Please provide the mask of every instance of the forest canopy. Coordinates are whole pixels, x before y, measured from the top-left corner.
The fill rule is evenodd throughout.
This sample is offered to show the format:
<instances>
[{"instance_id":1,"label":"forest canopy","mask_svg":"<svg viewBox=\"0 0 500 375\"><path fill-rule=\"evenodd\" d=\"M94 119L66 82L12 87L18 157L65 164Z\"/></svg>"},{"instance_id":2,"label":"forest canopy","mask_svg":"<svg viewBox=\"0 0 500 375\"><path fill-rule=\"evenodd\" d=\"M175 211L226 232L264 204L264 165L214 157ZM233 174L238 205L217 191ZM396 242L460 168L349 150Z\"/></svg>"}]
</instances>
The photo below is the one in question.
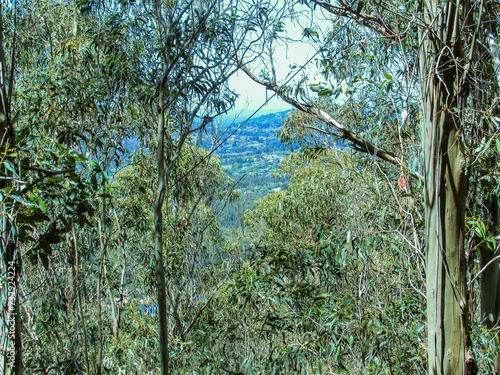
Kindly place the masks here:
<instances>
[{"instance_id":1,"label":"forest canopy","mask_svg":"<svg viewBox=\"0 0 500 375\"><path fill-rule=\"evenodd\" d=\"M500 300L499 228L500 84L500 4L494 0L436 0L394 1L306 0L273 2L266 0L10 0L0 4L0 202L2 215L0 249L0 372L7 374L114 374L129 373L176 374L394 374L500 374L499 330ZM248 119L237 125L225 121L245 88L233 85L236 74L244 75L265 89L293 107L276 134L287 154L272 141L265 124L240 137ZM271 170L260 176L242 173L241 162L281 161L272 175L279 183L253 204L248 192L262 180L270 186ZM296 44L313 51L306 62L289 64L288 51L297 51ZM270 142L252 157L237 150L254 142ZM229 141L232 163L239 166L231 169L220 160Z\"/></svg>"}]
</instances>

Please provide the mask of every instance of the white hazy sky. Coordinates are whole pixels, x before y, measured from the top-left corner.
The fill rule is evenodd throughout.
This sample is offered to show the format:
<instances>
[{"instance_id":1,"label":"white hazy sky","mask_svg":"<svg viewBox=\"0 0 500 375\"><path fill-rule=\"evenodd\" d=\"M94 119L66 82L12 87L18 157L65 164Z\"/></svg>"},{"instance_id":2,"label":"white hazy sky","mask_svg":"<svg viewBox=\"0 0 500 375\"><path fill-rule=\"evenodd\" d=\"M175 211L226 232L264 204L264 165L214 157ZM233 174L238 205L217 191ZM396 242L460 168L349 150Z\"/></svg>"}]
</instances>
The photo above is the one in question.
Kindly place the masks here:
<instances>
[{"instance_id":1,"label":"white hazy sky","mask_svg":"<svg viewBox=\"0 0 500 375\"><path fill-rule=\"evenodd\" d=\"M262 86L256 83L245 75L243 72L239 72L238 75L231 79L230 84L240 95L236 102L235 109L238 111L247 109L250 110L256 110L270 98L274 93L268 90ZM276 96L268 102L265 108L266 112L275 112L289 109L292 107Z\"/></svg>"},{"instance_id":2,"label":"white hazy sky","mask_svg":"<svg viewBox=\"0 0 500 375\"><path fill-rule=\"evenodd\" d=\"M230 86L236 90L240 95L235 106L236 111L241 111L246 109L245 114L252 110L257 110L264 102L275 93L266 89L249 78L244 72L241 71L230 80ZM276 63L275 65L278 77L278 81L284 82L286 78L287 74L291 72L290 65L302 66L317 52L306 39L304 42L296 42L276 47L275 54ZM276 112L291 109L291 106L278 97L274 97L258 114L262 114ZM286 24L287 35L295 40L300 40L302 33L301 27L291 24ZM314 76L315 72L315 62L313 60L308 66L307 72L310 76ZM253 70L255 74L259 74L259 68ZM296 77L301 77L299 73Z\"/></svg>"}]
</instances>

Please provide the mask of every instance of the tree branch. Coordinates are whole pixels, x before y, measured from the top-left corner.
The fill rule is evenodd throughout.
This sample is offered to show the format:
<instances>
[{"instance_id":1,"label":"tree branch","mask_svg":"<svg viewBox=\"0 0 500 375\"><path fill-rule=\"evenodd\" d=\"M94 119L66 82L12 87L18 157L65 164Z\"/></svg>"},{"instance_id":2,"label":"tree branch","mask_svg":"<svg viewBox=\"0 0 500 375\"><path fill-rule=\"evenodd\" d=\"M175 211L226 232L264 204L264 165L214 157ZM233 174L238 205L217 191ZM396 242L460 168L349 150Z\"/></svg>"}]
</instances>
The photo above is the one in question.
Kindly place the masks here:
<instances>
[{"instance_id":1,"label":"tree branch","mask_svg":"<svg viewBox=\"0 0 500 375\"><path fill-rule=\"evenodd\" d=\"M381 19L370 14L362 13L362 5L362 1L357 4L361 6L356 9L352 8L345 4L341 7L335 6L325 1L315 0L311 0L314 4L318 5L330 13L342 17L350 18L356 20L360 24L371 29L386 38L395 39L397 35L388 24Z\"/></svg>"},{"instance_id":2,"label":"tree branch","mask_svg":"<svg viewBox=\"0 0 500 375\"><path fill-rule=\"evenodd\" d=\"M21 194L23 194L28 190L32 188L33 186L42 181L47 177L59 175L69 173L74 173L76 169L72 168L58 171L49 171L37 168L31 167L21 167L24 169L40 172L45 174L46 175L40 177L34 181L28 184L21 190Z\"/></svg>"},{"instance_id":3,"label":"tree branch","mask_svg":"<svg viewBox=\"0 0 500 375\"><path fill-rule=\"evenodd\" d=\"M406 170L406 168L401 159L396 157L391 153L380 148L349 130L329 115L328 113L309 104L301 103L287 95L277 84L269 82L259 78L253 74L242 60L237 56L235 56L238 65L245 73L250 78L256 82L264 86L268 89L274 92L286 102L290 104L299 110L312 116L318 120L332 127L341 133L337 136L351 142L356 150L372 155L399 167ZM423 176L416 172L410 171L406 171L411 175L423 182ZM320 131L324 133L325 131L318 128L310 128L316 131ZM335 135L333 132L329 134Z\"/></svg>"},{"instance_id":4,"label":"tree branch","mask_svg":"<svg viewBox=\"0 0 500 375\"><path fill-rule=\"evenodd\" d=\"M188 334L191 330L195 323L196 323L203 312L210 303L215 295L222 286L226 283L227 279L223 281L223 282L219 284L213 292L212 294L202 307L196 314L189 325L183 332L184 336Z\"/></svg>"}]
</instances>

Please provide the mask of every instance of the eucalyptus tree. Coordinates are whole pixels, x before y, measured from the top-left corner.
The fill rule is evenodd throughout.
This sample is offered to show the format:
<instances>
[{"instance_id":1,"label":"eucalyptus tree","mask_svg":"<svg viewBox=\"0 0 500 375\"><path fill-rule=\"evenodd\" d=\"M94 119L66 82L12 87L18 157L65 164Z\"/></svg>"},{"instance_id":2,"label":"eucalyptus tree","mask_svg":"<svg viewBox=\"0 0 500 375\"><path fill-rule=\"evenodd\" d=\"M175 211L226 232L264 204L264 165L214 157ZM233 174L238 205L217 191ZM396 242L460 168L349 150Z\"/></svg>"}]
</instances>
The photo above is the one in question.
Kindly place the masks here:
<instances>
[{"instance_id":1,"label":"eucalyptus tree","mask_svg":"<svg viewBox=\"0 0 500 375\"><path fill-rule=\"evenodd\" d=\"M254 368L266 368L269 361L288 374L305 368L307 373L336 373L345 370L351 373L382 372L408 372L413 374L425 372L424 348L410 343L421 342L425 337L422 329L425 316L421 309L424 301L420 293L407 293L423 282L416 264L421 256L417 250L407 251L407 239L394 233L406 231L401 219L406 208L403 199L395 199L393 189L373 163L363 165L359 160L362 156L328 150L313 153L309 150L290 154L277 170L288 177L288 189L270 194L257 202L255 209L246 213L245 218L253 245L251 258L233 280L231 300L253 318L245 335L251 335L257 330L266 329L267 337L256 337L250 341L263 341L252 354L249 349L244 355ZM242 349L234 345L234 353L241 353Z\"/></svg>"},{"instance_id":2,"label":"eucalyptus tree","mask_svg":"<svg viewBox=\"0 0 500 375\"><path fill-rule=\"evenodd\" d=\"M63 258L73 263L75 291L70 291L64 280L57 278L53 287L59 290L61 300L70 298L70 307L79 303L83 340L78 340L79 332L67 330L68 314L66 302L59 306L65 322L66 343L60 341L62 353L68 346L72 370L82 372L80 361L84 356L86 372L91 372L85 324L86 320L82 301L76 302L79 288L86 283L77 277L80 252L84 246L89 259L98 254L97 286L98 348L95 364L97 373L102 372L103 338L100 304L108 240L113 237L106 231L109 185L106 180L107 172L111 172L110 163L122 154L121 141L134 130L139 130L145 142L152 138L148 130L152 120L156 118L158 129L156 149L158 157L159 177L155 216L158 298L160 314L160 347L163 373L168 372L168 349L166 295L163 255L163 207L166 192L173 197L179 196L180 179L170 180L190 135L205 130L215 117L226 112L233 103L234 95L226 86L227 79L238 69L231 57L241 46L241 41L248 31L248 21L238 14L238 2L190 1L142 3L78 1L76 6L48 1L34 4L29 2L23 3L22 11L11 13L22 15L21 31L34 30L33 36L23 33L21 40L23 47L18 54L22 63L11 66L22 88L16 93L19 133L26 147L23 156L32 175L26 194L35 204L30 205L34 214L24 218L26 237L34 263L40 260L50 273L56 271L51 263L54 247ZM85 212L93 213L96 209L101 211L97 230L94 225L87 233L75 234L72 224L89 225ZM99 246L77 242L98 231ZM58 245L64 237L70 237L68 254ZM49 177L49 183L41 190L29 189ZM175 199L168 199L173 215L177 209ZM67 200L60 196L66 192L63 182L69 184ZM66 181L53 177L60 174L69 174ZM42 357L40 367L47 368ZM12 47L11 56L18 56ZM156 95L159 102L152 106ZM10 171L13 165L5 164Z\"/></svg>"},{"instance_id":3,"label":"eucalyptus tree","mask_svg":"<svg viewBox=\"0 0 500 375\"><path fill-rule=\"evenodd\" d=\"M30 238L30 224L48 221L46 205L38 189L41 185L58 179L60 175L66 175L75 182L74 163L67 159L68 155L60 155L59 163L55 164L36 165L37 161L30 157L30 146L35 142L28 128L19 136L19 124L23 121L25 113L20 113L19 84L25 76L20 63L25 56L22 46L31 44L23 32L24 26L29 23L31 14L27 11L22 14L17 10L23 8L24 3L20 4L16 3L3 7L0 16L2 25L1 50L2 80L2 117L4 133L2 137L2 155L6 178L2 178L3 190L2 200L4 209L3 216L3 227L2 258L11 269L5 268L4 280L8 280L10 293L2 296L3 315L3 324L10 326L10 331L2 331L2 370L6 373L19 373L23 370L22 355L23 346L20 337L21 312L19 308L19 277L23 260L20 246ZM51 242L58 242L54 237L59 237L56 226L51 224L42 234L39 239L38 253L46 265ZM7 285L2 290L8 291Z\"/></svg>"},{"instance_id":4,"label":"eucalyptus tree","mask_svg":"<svg viewBox=\"0 0 500 375\"><path fill-rule=\"evenodd\" d=\"M82 114L80 124L85 127L86 142L80 145L81 150L94 165L88 172L94 175L91 180L95 193L93 197L97 212L95 216L97 227L92 231L99 246L94 251L99 254L99 261L96 271L97 318L98 344L96 372L101 372L106 340L105 326L101 296L108 294L112 312L112 333L117 338L119 330L120 312L114 302L113 291L110 285L122 284L126 265L123 260L120 281L108 280L111 274L106 275L106 265L119 266L110 260L109 251L115 250L109 244L115 233L120 227L120 221L112 222L113 205L112 184L116 171L126 164L133 150L126 150L126 144L136 137L148 133L147 129L140 129L150 117L147 104L140 102L140 98L150 93L151 87L142 69L144 61L139 57L144 54L143 44L146 39L138 40L141 33L136 31L137 24L133 18L138 12L132 4L103 3L96 10L91 7L87 10L80 4L81 17L80 21L90 39L84 45L80 56L83 66L88 73L88 86L84 92L89 94L89 102ZM123 285L118 290L120 300L123 299ZM123 257L127 251L122 244Z\"/></svg>"},{"instance_id":5,"label":"eucalyptus tree","mask_svg":"<svg viewBox=\"0 0 500 375\"><path fill-rule=\"evenodd\" d=\"M334 23L339 23L351 30L363 30L359 35L352 31L347 40L339 40L334 31L330 36L334 52L340 48L359 51L375 40L385 43L376 50L376 54L389 57L387 71L380 71L379 76L386 75L392 79L391 70L403 67L404 75L400 78L413 77L409 84L410 92L420 91L421 112L414 113L420 117L424 159L423 166L425 217L426 283L428 330L428 370L430 374L458 373L471 374L477 371L470 335L470 318L468 298L465 250L466 230L465 219L469 176L475 165L466 159L472 154L466 152L469 138L477 127L473 119L472 113L481 113L484 118L494 118L495 96L482 95L485 83L496 92L498 86L489 84L498 80L498 57L496 28L498 24L498 3L493 1L449 1L425 0L405 3L368 1L362 2L310 0L302 2L326 13ZM242 68L256 81L279 94L283 99L327 126L329 132L348 141L357 149L396 165L405 171L410 170L404 159L395 156L389 144L376 145L364 135L353 131L344 123L313 104L293 97L291 91L274 79L254 74L250 66L246 63ZM407 105L396 105L392 117L401 118L401 124L405 123L410 112ZM491 125L490 132L483 132L486 144L488 139L494 139L498 126L497 120L484 120ZM344 61L325 59L322 64L333 67L342 65ZM332 82L335 86L341 86L342 78L334 75ZM328 95L334 91L327 86L325 90L318 90L320 95ZM361 82L369 82L371 77L361 75ZM482 284L491 286L497 284L496 275L492 282ZM497 274L497 265L493 263L492 273ZM398 53L407 60L397 59ZM483 296L491 290L482 290Z\"/></svg>"},{"instance_id":6,"label":"eucalyptus tree","mask_svg":"<svg viewBox=\"0 0 500 375\"><path fill-rule=\"evenodd\" d=\"M231 272L231 258L221 232L214 207L215 201L226 201L236 194L232 191L233 182L221 167L218 158L209 158L209 151L195 148L190 141L185 147L177 165L171 175L171 182L175 187L168 203L175 210L165 215L168 226L166 230L166 242L168 261L166 265L166 276L168 281L167 294L169 305L169 329L174 337L178 337L182 343L186 341L199 318L217 292L225 283ZM190 178L185 178L188 173Z\"/></svg>"},{"instance_id":7,"label":"eucalyptus tree","mask_svg":"<svg viewBox=\"0 0 500 375\"><path fill-rule=\"evenodd\" d=\"M155 0L149 10L150 19L157 37L156 46L159 58L155 63L159 72L156 89L158 97L156 106L157 126L157 151L158 187L154 210L154 229L156 268L156 279L158 291L161 367L161 374L169 373L167 287L165 279L164 261L163 208L166 195L175 195L176 180L169 187L169 178L175 169L189 136L195 133L204 131L214 118L224 113L231 108L235 97L227 85L228 78L237 71L237 67L232 57L240 48L247 29L246 21L238 15L238 1L225 2L216 0L208 1L183 1L163 2ZM175 204L170 210L176 211Z\"/></svg>"},{"instance_id":8,"label":"eucalyptus tree","mask_svg":"<svg viewBox=\"0 0 500 375\"><path fill-rule=\"evenodd\" d=\"M46 280L61 300L69 300L69 304L62 305L55 299L43 300L24 296L24 309L19 316L26 319L25 329L35 345L25 346L30 368L58 368L67 362L76 371L91 372L89 358L89 342L86 309L92 309L92 304L82 298L95 279L89 278L80 279L78 271L82 263L94 257L92 244L77 242L93 232L90 218L96 209L106 212L105 202L109 195L106 172L110 173L112 163L120 164L123 153L123 140L132 135L135 124L140 123L141 108L136 107L138 87L144 87L137 75L138 67L130 57L141 52L135 40L130 38L128 26L121 14L123 9L117 3L98 18L85 6L87 2L79 2L79 6L50 1L32 2L16 1L9 5L9 26L7 35L8 55L12 60L9 69L16 87L11 90L11 106L16 122L12 129L15 134L21 174L25 182L20 190L18 209L12 217L17 219L21 246L25 255L24 262L25 287L32 288L37 280ZM71 264L71 277L66 281L66 273L59 274L56 265L65 266ZM57 338L61 330L64 338L49 345L42 345L53 333ZM72 332L57 325L62 315L65 322L76 327ZM47 329L45 316L53 316L53 308L61 310L48 321L52 329ZM37 264L39 260L44 267L37 278ZM98 347L102 353L103 337L101 332ZM53 353L59 358L54 364L49 359ZM65 358L68 346L71 353L70 359ZM96 298L99 311L100 298ZM53 297L49 292L44 298ZM86 226L86 234L81 233Z\"/></svg>"}]
</instances>

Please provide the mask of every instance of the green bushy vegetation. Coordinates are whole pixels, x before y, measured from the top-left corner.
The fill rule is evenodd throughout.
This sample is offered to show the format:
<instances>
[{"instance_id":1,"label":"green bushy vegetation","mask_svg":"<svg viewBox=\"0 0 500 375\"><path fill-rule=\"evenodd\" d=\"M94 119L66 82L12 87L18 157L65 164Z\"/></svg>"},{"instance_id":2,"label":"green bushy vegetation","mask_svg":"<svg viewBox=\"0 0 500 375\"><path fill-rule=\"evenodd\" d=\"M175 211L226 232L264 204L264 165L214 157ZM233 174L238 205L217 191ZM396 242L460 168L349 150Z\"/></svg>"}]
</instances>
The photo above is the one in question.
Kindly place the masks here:
<instances>
[{"instance_id":1,"label":"green bushy vegetation","mask_svg":"<svg viewBox=\"0 0 500 375\"><path fill-rule=\"evenodd\" d=\"M219 1L97 1L16 0L0 5L0 205L2 213L0 247L0 374L57 374L483 374L500 373L499 328L500 305L499 230L499 162L500 149L498 20L499 4L494 1L327 2ZM245 74L295 109L261 116L240 125L224 123L224 116L235 106L239 90L229 83L236 74ZM283 63L277 50L294 45L296 28L301 28L302 43L317 50L305 65ZM317 71L306 70L314 61Z\"/></svg>"}]
</instances>

